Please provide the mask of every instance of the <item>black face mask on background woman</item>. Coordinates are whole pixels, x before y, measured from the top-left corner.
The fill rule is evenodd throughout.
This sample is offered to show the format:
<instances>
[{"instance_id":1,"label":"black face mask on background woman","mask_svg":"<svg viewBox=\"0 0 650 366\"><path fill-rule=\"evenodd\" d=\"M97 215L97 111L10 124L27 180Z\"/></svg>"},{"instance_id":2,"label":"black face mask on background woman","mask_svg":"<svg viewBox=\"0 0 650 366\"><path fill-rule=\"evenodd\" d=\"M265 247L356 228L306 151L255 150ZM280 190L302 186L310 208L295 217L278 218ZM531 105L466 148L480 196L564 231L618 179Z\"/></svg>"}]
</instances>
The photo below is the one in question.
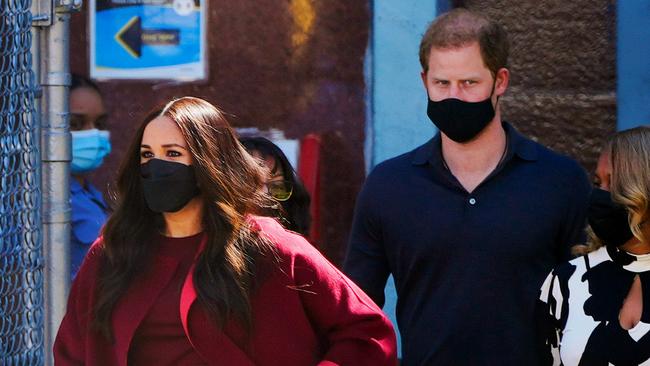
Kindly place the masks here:
<instances>
[{"instance_id":1,"label":"black face mask on background woman","mask_svg":"<svg viewBox=\"0 0 650 366\"><path fill-rule=\"evenodd\" d=\"M439 101L433 101L428 97L427 115L430 119L439 130L455 142L462 143L469 141L479 134L489 123L495 117L495 110L492 104L491 98L494 92L495 83L493 83L492 92L488 98L479 102L468 102L454 98L450 98Z\"/></svg>"},{"instance_id":2,"label":"black face mask on background woman","mask_svg":"<svg viewBox=\"0 0 650 366\"><path fill-rule=\"evenodd\" d=\"M628 219L628 213L625 207L613 201L610 192L596 188L592 190L589 202L588 211L588 220L589 224L598 238L602 240L605 245L613 247L618 247L624 244L631 239L633 235L630 229Z\"/></svg>"},{"instance_id":3,"label":"black face mask on background woman","mask_svg":"<svg viewBox=\"0 0 650 366\"><path fill-rule=\"evenodd\" d=\"M157 159L152 159L140 166L141 179L145 200L149 208L155 212L176 212L180 210L193 198L199 193L194 171L193 167L181 163L168 161Z\"/></svg>"}]
</instances>

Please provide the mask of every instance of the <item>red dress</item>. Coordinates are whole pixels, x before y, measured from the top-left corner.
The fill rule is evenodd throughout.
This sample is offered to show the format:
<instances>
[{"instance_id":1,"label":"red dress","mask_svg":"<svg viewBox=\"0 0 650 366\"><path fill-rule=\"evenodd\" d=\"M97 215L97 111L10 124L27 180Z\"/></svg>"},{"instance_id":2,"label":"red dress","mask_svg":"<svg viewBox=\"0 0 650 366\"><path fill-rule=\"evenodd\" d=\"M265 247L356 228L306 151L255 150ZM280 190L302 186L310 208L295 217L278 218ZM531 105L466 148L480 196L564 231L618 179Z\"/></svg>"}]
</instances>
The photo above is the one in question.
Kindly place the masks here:
<instances>
[{"instance_id":1,"label":"red dress","mask_svg":"<svg viewBox=\"0 0 650 366\"><path fill-rule=\"evenodd\" d=\"M199 234L183 238L172 238L161 236L155 237L156 249L154 261L161 257L176 257L180 260L172 278L160 294L149 310L137 329L128 351L128 364L137 366L142 365L172 366L189 365L202 365L207 364L194 349L185 334L179 311L181 290L185 279L193 263L194 258L201 243L203 235Z\"/></svg>"},{"instance_id":2,"label":"red dress","mask_svg":"<svg viewBox=\"0 0 650 366\"><path fill-rule=\"evenodd\" d=\"M246 366L259 365L297 366L306 365L396 366L396 340L391 324L381 311L363 292L328 261L302 237L285 230L275 220L268 218L252 217L250 223L274 243L279 260L262 259L258 262L259 284L251 299L253 323L253 331L249 339L235 321L229 321L222 331L215 327L201 305L197 303L190 270L182 286L179 313L186 336L196 352L210 365ZM152 305L171 280L179 263L177 257L159 257L150 272L136 279L114 309L112 319L114 342L109 342L91 328L89 315L94 305L97 274L102 253L101 239L89 252L72 287L67 310L54 345L54 356L56 365L126 365L133 337Z\"/></svg>"}]
</instances>

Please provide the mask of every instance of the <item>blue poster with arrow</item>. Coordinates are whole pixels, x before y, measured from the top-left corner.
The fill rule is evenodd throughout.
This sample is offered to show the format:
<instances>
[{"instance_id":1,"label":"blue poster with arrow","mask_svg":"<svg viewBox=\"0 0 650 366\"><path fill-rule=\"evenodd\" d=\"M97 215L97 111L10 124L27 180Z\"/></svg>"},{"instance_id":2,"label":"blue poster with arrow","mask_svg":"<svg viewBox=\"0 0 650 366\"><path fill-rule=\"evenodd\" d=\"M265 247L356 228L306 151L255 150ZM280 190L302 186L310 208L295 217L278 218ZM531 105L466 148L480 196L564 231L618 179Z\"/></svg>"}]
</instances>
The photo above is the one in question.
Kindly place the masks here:
<instances>
[{"instance_id":1,"label":"blue poster with arrow","mask_svg":"<svg viewBox=\"0 0 650 366\"><path fill-rule=\"evenodd\" d=\"M206 19L205 0L90 0L90 69L92 78L101 79L154 79L193 80L206 78L206 50L205 39Z\"/></svg>"}]
</instances>

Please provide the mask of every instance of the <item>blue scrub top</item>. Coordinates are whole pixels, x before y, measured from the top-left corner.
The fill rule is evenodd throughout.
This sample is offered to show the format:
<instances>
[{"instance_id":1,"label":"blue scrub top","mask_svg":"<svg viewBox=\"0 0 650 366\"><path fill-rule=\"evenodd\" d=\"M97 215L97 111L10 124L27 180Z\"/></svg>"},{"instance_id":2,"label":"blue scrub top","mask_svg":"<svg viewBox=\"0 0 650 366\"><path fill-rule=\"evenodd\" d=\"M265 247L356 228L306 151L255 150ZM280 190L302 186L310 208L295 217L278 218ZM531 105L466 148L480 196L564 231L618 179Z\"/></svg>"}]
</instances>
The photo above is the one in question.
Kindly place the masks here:
<instances>
[{"instance_id":1,"label":"blue scrub top","mask_svg":"<svg viewBox=\"0 0 650 366\"><path fill-rule=\"evenodd\" d=\"M101 193L91 184L87 182L85 187L80 184L73 176L70 180L70 194L72 213L71 236L71 278L74 278L90 246L98 236L100 231L106 220L107 214L107 206Z\"/></svg>"}]
</instances>

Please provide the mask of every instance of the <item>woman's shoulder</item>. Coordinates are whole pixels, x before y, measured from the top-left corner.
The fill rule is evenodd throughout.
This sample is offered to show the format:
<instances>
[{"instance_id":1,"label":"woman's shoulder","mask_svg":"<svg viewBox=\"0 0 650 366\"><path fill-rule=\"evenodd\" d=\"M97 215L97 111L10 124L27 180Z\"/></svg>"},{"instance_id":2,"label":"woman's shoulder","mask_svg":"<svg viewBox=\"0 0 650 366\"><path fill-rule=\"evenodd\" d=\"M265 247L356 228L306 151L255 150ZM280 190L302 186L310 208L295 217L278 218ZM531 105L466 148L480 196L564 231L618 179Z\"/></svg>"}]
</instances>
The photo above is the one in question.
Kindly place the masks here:
<instances>
[{"instance_id":1,"label":"woman's shoulder","mask_svg":"<svg viewBox=\"0 0 650 366\"><path fill-rule=\"evenodd\" d=\"M597 265L611 259L607 253L606 248L603 247L596 250L562 263L558 265L549 273L549 277L561 280L568 281L570 277L581 276Z\"/></svg>"},{"instance_id":2,"label":"woman's shoulder","mask_svg":"<svg viewBox=\"0 0 650 366\"><path fill-rule=\"evenodd\" d=\"M311 245L303 236L295 232L286 229L275 219L271 217L253 216L249 216L248 221L252 228L258 232L261 236L270 241L277 255L281 258L305 255L309 256L319 254L318 250Z\"/></svg>"},{"instance_id":3,"label":"woman's shoulder","mask_svg":"<svg viewBox=\"0 0 650 366\"><path fill-rule=\"evenodd\" d=\"M105 251L104 240L103 235L100 235L92 244L88 251L88 253L86 257L88 259L92 259L96 260L105 255Z\"/></svg>"},{"instance_id":4,"label":"woman's shoulder","mask_svg":"<svg viewBox=\"0 0 650 366\"><path fill-rule=\"evenodd\" d=\"M76 276L76 278L83 278L91 276L92 277L96 276L99 269L100 264L103 259L105 255L105 250L103 237L99 236L91 246L88 251Z\"/></svg>"},{"instance_id":5,"label":"woman's shoulder","mask_svg":"<svg viewBox=\"0 0 650 366\"><path fill-rule=\"evenodd\" d=\"M248 217L248 221L251 227L261 235L277 245L281 245L288 241L292 242L305 240L300 234L286 229L273 217L259 216L254 216L252 215Z\"/></svg>"},{"instance_id":6,"label":"woman's shoulder","mask_svg":"<svg viewBox=\"0 0 650 366\"><path fill-rule=\"evenodd\" d=\"M611 261L611 258L607 252L606 247L601 247L597 249L581 256L579 256L557 267L556 270L561 271L565 271L571 268L575 268L577 273L584 273L588 271L595 266L604 262Z\"/></svg>"}]
</instances>

